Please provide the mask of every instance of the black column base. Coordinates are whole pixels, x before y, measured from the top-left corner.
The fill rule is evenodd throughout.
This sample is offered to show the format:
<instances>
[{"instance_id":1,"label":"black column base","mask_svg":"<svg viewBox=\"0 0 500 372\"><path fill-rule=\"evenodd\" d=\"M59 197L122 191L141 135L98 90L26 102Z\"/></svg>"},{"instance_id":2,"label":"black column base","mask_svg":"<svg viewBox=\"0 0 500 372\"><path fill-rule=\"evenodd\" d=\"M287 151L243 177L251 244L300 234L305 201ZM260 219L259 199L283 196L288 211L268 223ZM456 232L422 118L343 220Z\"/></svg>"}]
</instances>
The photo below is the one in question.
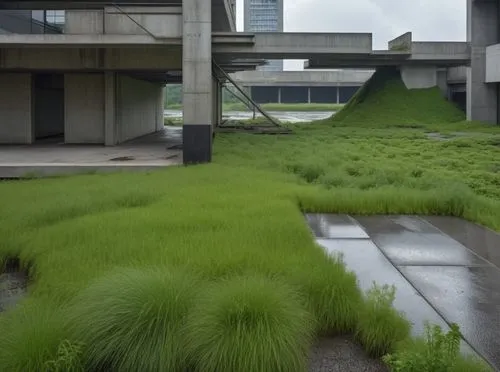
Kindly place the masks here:
<instances>
[{"instance_id":1,"label":"black column base","mask_svg":"<svg viewBox=\"0 0 500 372\"><path fill-rule=\"evenodd\" d=\"M212 159L212 137L213 133L211 125L195 125L183 124L183 162L185 165L192 164L209 163Z\"/></svg>"}]
</instances>

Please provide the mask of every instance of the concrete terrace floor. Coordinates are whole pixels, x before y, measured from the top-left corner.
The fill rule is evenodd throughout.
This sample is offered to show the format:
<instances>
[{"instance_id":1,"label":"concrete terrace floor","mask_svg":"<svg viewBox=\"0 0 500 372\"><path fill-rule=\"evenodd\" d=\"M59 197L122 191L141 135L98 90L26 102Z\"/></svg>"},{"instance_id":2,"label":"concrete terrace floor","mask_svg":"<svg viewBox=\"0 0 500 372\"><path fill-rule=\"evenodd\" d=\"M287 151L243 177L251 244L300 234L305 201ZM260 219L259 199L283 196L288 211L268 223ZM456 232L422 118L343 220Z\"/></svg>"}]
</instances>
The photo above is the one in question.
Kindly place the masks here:
<instances>
[{"instance_id":1,"label":"concrete terrace floor","mask_svg":"<svg viewBox=\"0 0 500 372\"><path fill-rule=\"evenodd\" d=\"M387 216L354 217L343 215L308 214L306 218L319 244L328 252L334 254L341 253L348 268L356 273L362 290L368 290L374 281L381 285L394 284L397 289L394 307L404 312L413 325L413 335L423 335L425 320L449 330L448 324L456 323L460 326L464 340L462 348L464 352L476 352L498 370L500 369L500 235L490 230L457 218L443 217Z\"/></svg>"},{"instance_id":2,"label":"concrete terrace floor","mask_svg":"<svg viewBox=\"0 0 500 372\"><path fill-rule=\"evenodd\" d=\"M166 127L162 131L141 137L116 146L107 147L100 145L70 145L62 143L62 138L47 139L31 145L0 145L0 178L16 178L28 175L45 176L64 174L95 172L104 172L125 170L145 170L174 165L182 164L182 151L180 147L182 140L182 128Z\"/></svg>"}]
</instances>

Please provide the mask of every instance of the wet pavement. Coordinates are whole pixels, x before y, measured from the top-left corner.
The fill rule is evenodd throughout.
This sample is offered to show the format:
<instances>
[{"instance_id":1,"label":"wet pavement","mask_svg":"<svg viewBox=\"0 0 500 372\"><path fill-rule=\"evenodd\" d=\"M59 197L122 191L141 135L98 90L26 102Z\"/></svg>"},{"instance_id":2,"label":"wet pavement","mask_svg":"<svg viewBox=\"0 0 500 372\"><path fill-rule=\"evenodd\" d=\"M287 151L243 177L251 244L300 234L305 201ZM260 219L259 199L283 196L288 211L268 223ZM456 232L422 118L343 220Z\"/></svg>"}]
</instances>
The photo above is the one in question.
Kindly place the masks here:
<instances>
[{"instance_id":1,"label":"wet pavement","mask_svg":"<svg viewBox=\"0 0 500 372\"><path fill-rule=\"evenodd\" d=\"M326 119L332 116L336 112L332 111L320 111L322 112L314 111L267 111L267 113L276 119L282 122L295 123L305 123L313 121ZM234 121L253 119L253 113L250 111L225 111L223 119ZM165 110L164 114L166 118L178 119L182 119L183 115L182 110ZM257 113L256 116L258 118L262 117L261 113Z\"/></svg>"},{"instance_id":2,"label":"wet pavement","mask_svg":"<svg viewBox=\"0 0 500 372\"><path fill-rule=\"evenodd\" d=\"M456 323L460 326L464 339L462 350L467 353L474 350L496 368L500 370L500 270L498 264L500 260L500 235L490 230L457 218L442 217L382 216L358 217L318 214L305 216L318 243L331 253L341 252L348 268L357 274L360 287L365 290L375 281L379 284L395 284L397 291L394 306L404 312L413 325L413 335L423 334L425 320L440 325L447 330L447 324Z\"/></svg>"}]
</instances>

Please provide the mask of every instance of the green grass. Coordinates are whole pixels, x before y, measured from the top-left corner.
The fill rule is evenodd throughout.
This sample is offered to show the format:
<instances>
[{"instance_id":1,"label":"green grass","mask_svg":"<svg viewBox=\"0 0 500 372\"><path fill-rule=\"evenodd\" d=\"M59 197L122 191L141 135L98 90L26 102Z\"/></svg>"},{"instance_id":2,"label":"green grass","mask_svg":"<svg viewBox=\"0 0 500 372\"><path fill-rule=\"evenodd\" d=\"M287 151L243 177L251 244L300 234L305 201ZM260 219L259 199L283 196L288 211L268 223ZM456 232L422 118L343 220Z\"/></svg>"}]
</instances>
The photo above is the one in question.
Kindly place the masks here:
<instances>
[{"instance_id":1,"label":"green grass","mask_svg":"<svg viewBox=\"0 0 500 372\"><path fill-rule=\"evenodd\" d=\"M191 274L167 268L160 269L123 269L101 278L77 296L69 311L67 328L72 330L71 335L72 339L78 340L84 344L85 365L90 370L137 371L179 371L187 364L182 339L185 320L197 294L199 283Z\"/></svg>"},{"instance_id":2,"label":"green grass","mask_svg":"<svg viewBox=\"0 0 500 372\"><path fill-rule=\"evenodd\" d=\"M291 372L306 370L308 356L315 328L311 314L306 310L300 293L280 280L246 275L224 281L209 288L190 316L187 327L187 348L196 371L212 372L223 371L245 372L250 371L272 372L276 371Z\"/></svg>"},{"instance_id":3,"label":"green grass","mask_svg":"<svg viewBox=\"0 0 500 372\"><path fill-rule=\"evenodd\" d=\"M88 175L0 183L0 257L18 257L30 272L29 296L13 310L0 315L0 371L40 371L40 367L58 359L61 343L68 340L72 346L84 342L82 362L140 367L145 372L168 364L164 349L158 351L170 336L188 347L177 350L187 369L205 359L223 371L236 364L253 367L242 353L243 343L227 346L235 336L232 323L216 330L226 337L207 347L218 316L230 315L236 323L250 326L249 341L253 355L270 355L261 345L272 345L280 354L282 371L295 362L306 363L302 353L309 345L308 336L356 333L367 350L375 353L394 352L389 336L406 334L406 323L395 312L373 312L371 318L360 319L373 304L359 290L355 278L338 258L328 256L314 242L301 211L364 214L438 214L463 217L500 230L500 129L463 121L463 114L436 94L436 90L408 91L391 75L377 81L379 75L336 117L314 124L290 125L295 134L284 136L261 136L245 134L220 134L216 136L213 165L177 167L155 172ZM172 325L186 316L190 338L186 340ZM199 281L192 293L182 285L185 275ZM185 304L172 311L166 302L171 297ZM445 142L428 137L428 132L438 132L449 137ZM285 324L273 318L278 311L289 319ZM305 335L292 341L282 335ZM212 310L201 316L200 306ZM256 317L247 323L246 313ZM266 306L267 300L275 302L275 307ZM305 313L312 317L313 331ZM293 344L298 353L289 355ZM110 355L108 343L116 353ZM264 369L277 367L267 363Z\"/></svg>"}]
</instances>

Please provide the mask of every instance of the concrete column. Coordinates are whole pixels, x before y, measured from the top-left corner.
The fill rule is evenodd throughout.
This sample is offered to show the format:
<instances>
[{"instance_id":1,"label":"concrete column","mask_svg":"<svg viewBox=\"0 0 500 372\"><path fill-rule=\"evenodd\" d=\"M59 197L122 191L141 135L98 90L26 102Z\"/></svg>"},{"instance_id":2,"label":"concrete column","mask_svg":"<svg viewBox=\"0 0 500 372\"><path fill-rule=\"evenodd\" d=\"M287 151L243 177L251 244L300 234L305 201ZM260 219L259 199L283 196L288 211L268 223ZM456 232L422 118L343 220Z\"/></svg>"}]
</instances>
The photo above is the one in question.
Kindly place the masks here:
<instances>
[{"instance_id":1,"label":"concrete column","mask_svg":"<svg viewBox=\"0 0 500 372\"><path fill-rule=\"evenodd\" d=\"M499 39L499 8L498 1L481 1L467 0L467 40L471 46L471 65L468 69L467 74L467 116L468 120L475 120L482 121L494 124L498 123L498 96L496 84L486 84L486 46L498 43Z\"/></svg>"},{"instance_id":2,"label":"concrete column","mask_svg":"<svg viewBox=\"0 0 500 372\"><path fill-rule=\"evenodd\" d=\"M222 103L221 96L220 98L219 91L219 87L220 85L218 81L214 78L212 83L213 85L212 90L213 88L213 95L212 99L213 101L212 116L213 114L212 124L214 128L218 126L220 124L219 117L219 107Z\"/></svg>"},{"instance_id":3,"label":"concrete column","mask_svg":"<svg viewBox=\"0 0 500 372\"><path fill-rule=\"evenodd\" d=\"M159 88L157 108L157 115L156 130L158 131L163 130L165 121L164 121L165 99L165 86L161 85Z\"/></svg>"},{"instance_id":4,"label":"concrete column","mask_svg":"<svg viewBox=\"0 0 500 372\"><path fill-rule=\"evenodd\" d=\"M222 124L223 110L224 99L223 92L223 85L219 83L217 86L218 105L217 108L217 123L218 125Z\"/></svg>"},{"instance_id":5,"label":"concrete column","mask_svg":"<svg viewBox=\"0 0 500 372\"><path fill-rule=\"evenodd\" d=\"M280 104L282 103L281 94L282 93L281 88L278 88L278 103Z\"/></svg>"},{"instance_id":6,"label":"concrete column","mask_svg":"<svg viewBox=\"0 0 500 372\"><path fill-rule=\"evenodd\" d=\"M105 146L113 146L117 144L116 127L116 73L112 72L105 72L104 81L104 96L105 126Z\"/></svg>"},{"instance_id":7,"label":"concrete column","mask_svg":"<svg viewBox=\"0 0 500 372\"><path fill-rule=\"evenodd\" d=\"M210 162L212 153L213 96L212 67L212 53L211 38L212 24L211 1L203 0L183 0L183 116L184 120L183 129L183 159L185 164Z\"/></svg>"},{"instance_id":8,"label":"concrete column","mask_svg":"<svg viewBox=\"0 0 500 372\"><path fill-rule=\"evenodd\" d=\"M336 94L337 92L336 100L336 104L340 104L340 86L337 86L337 89Z\"/></svg>"},{"instance_id":9,"label":"concrete column","mask_svg":"<svg viewBox=\"0 0 500 372\"><path fill-rule=\"evenodd\" d=\"M445 68L441 68L437 69L437 85L440 89L442 93L443 97L447 98L448 100L448 90L447 73L447 69Z\"/></svg>"},{"instance_id":10,"label":"concrete column","mask_svg":"<svg viewBox=\"0 0 500 372\"><path fill-rule=\"evenodd\" d=\"M311 101L311 89L312 88L308 87L308 102L310 105Z\"/></svg>"}]
</instances>

